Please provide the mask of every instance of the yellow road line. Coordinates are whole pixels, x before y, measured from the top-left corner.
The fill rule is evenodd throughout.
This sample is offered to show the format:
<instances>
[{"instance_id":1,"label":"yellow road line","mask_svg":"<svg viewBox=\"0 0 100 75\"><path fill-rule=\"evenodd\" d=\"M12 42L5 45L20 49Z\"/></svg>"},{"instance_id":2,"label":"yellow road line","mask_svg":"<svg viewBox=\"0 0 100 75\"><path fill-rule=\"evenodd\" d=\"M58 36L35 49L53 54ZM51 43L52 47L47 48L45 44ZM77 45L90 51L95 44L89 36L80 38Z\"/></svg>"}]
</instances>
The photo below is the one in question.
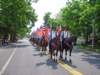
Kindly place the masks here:
<instances>
[{"instance_id":1,"label":"yellow road line","mask_svg":"<svg viewBox=\"0 0 100 75\"><path fill-rule=\"evenodd\" d=\"M84 75L82 73L76 70L68 65L61 61L59 61L59 65L65 69L70 73L72 74L70 75Z\"/></svg>"}]
</instances>

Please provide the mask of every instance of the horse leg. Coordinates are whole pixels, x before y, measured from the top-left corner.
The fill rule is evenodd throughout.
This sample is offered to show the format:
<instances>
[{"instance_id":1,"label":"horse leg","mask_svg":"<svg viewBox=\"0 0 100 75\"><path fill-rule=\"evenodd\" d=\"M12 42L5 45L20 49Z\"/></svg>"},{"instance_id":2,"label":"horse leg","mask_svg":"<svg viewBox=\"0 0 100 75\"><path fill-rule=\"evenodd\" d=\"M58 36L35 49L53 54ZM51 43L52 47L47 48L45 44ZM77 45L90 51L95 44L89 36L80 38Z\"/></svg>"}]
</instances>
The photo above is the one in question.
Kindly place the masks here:
<instances>
[{"instance_id":1,"label":"horse leg","mask_svg":"<svg viewBox=\"0 0 100 75\"><path fill-rule=\"evenodd\" d=\"M64 58L63 57L63 50L61 50L60 53L60 59Z\"/></svg>"},{"instance_id":2,"label":"horse leg","mask_svg":"<svg viewBox=\"0 0 100 75\"><path fill-rule=\"evenodd\" d=\"M44 54L46 54L46 45L44 48Z\"/></svg>"},{"instance_id":3,"label":"horse leg","mask_svg":"<svg viewBox=\"0 0 100 75\"><path fill-rule=\"evenodd\" d=\"M71 59L72 47L69 51L69 60L71 60Z\"/></svg>"},{"instance_id":4,"label":"horse leg","mask_svg":"<svg viewBox=\"0 0 100 75\"><path fill-rule=\"evenodd\" d=\"M56 59L56 55L55 50L53 54L54 58L54 62Z\"/></svg>"},{"instance_id":5,"label":"horse leg","mask_svg":"<svg viewBox=\"0 0 100 75\"><path fill-rule=\"evenodd\" d=\"M52 58L55 62L56 60L56 54L55 49L52 53Z\"/></svg>"},{"instance_id":6,"label":"horse leg","mask_svg":"<svg viewBox=\"0 0 100 75\"><path fill-rule=\"evenodd\" d=\"M50 51L50 57L52 60L52 51Z\"/></svg>"},{"instance_id":7,"label":"horse leg","mask_svg":"<svg viewBox=\"0 0 100 75\"><path fill-rule=\"evenodd\" d=\"M65 49L65 60L67 60L67 49Z\"/></svg>"},{"instance_id":8,"label":"horse leg","mask_svg":"<svg viewBox=\"0 0 100 75\"><path fill-rule=\"evenodd\" d=\"M44 46L44 48L43 52L46 56L46 46Z\"/></svg>"},{"instance_id":9,"label":"horse leg","mask_svg":"<svg viewBox=\"0 0 100 75\"><path fill-rule=\"evenodd\" d=\"M44 47L42 45L41 49L42 47L41 54L42 56L43 54Z\"/></svg>"},{"instance_id":10,"label":"horse leg","mask_svg":"<svg viewBox=\"0 0 100 75\"><path fill-rule=\"evenodd\" d=\"M71 57L72 49L70 49L69 53L69 57L70 55Z\"/></svg>"},{"instance_id":11,"label":"horse leg","mask_svg":"<svg viewBox=\"0 0 100 75\"><path fill-rule=\"evenodd\" d=\"M55 57L55 61L57 62L58 50L56 50Z\"/></svg>"},{"instance_id":12,"label":"horse leg","mask_svg":"<svg viewBox=\"0 0 100 75\"><path fill-rule=\"evenodd\" d=\"M46 48L47 47L43 46L43 51L42 49L43 53L44 54L45 54L45 50Z\"/></svg>"},{"instance_id":13,"label":"horse leg","mask_svg":"<svg viewBox=\"0 0 100 75\"><path fill-rule=\"evenodd\" d=\"M72 50L73 49L69 49L69 63L73 64L72 63L71 56Z\"/></svg>"},{"instance_id":14,"label":"horse leg","mask_svg":"<svg viewBox=\"0 0 100 75\"><path fill-rule=\"evenodd\" d=\"M52 58L52 50L53 52L52 48L51 43L49 43L49 52L51 60Z\"/></svg>"},{"instance_id":15,"label":"horse leg","mask_svg":"<svg viewBox=\"0 0 100 75\"><path fill-rule=\"evenodd\" d=\"M43 45L42 50L42 54L44 54L44 51L45 47Z\"/></svg>"}]
</instances>

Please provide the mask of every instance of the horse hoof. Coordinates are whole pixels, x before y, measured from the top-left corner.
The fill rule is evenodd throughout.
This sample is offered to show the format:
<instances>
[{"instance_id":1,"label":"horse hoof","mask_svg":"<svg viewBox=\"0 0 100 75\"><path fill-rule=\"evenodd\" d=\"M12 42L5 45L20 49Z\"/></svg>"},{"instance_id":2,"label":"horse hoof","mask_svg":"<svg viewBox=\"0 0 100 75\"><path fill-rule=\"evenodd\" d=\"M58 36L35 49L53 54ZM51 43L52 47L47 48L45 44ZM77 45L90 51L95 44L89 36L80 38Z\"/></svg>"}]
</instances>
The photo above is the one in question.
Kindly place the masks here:
<instances>
[{"instance_id":1,"label":"horse hoof","mask_svg":"<svg viewBox=\"0 0 100 75\"><path fill-rule=\"evenodd\" d=\"M57 60L56 59L53 61L57 63Z\"/></svg>"},{"instance_id":2,"label":"horse hoof","mask_svg":"<svg viewBox=\"0 0 100 75\"><path fill-rule=\"evenodd\" d=\"M65 61L67 61L67 58L65 58Z\"/></svg>"},{"instance_id":3,"label":"horse hoof","mask_svg":"<svg viewBox=\"0 0 100 75\"><path fill-rule=\"evenodd\" d=\"M62 60L62 58L59 58L59 60Z\"/></svg>"},{"instance_id":4,"label":"horse hoof","mask_svg":"<svg viewBox=\"0 0 100 75\"><path fill-rule=\"evenodd\" d=\"M43 53L40 53L40 56L43 56Z\"/></svg>"},{"instance_id":5,"label":"horse hoof","mask_svg":"<svg viewBox=\"0 0 100 75\"><path fill-rule=\"evenodd\" d=\"M73 64L72 63L72 60L70 58L69 63Z\"/></svg>"},{"instance_id":6,"label":"horse hoof","mask_svg":"<svg viewBox=\"0 0 100 75\"><path fill-rule=\"evenodd\" d=\"M63 58L61 55L59 59L62 60Z\"/></svg>"},{"instance_id":7,"label":"horse hoof","mask_svg":"<svg viewBox=\"0 0 100 75\"><path fill-rule=\"evenodd\" d=\"M60 55L60 59L63 59L62 55L61 57Z\"/></svg>"},{"instance_id":8,"label":"horse hoof","mask_svg":"<svg viewBox=\"0 0 100 75\"><path fill-rule=\"evenodd\" d=\"M52 60L55 62L55 59Z\"/></svg>"},{"instance_id":9,"label":"horse hoof","mask_svg":"<svg viewBox=\"0 0 100 75\"><path fill-rule=\"evenodd\" d=\"M55 61L57 64L57 59Z\"/></svg>"},{"instance_id":10,"label":"horse hoof","mask_svg":"<svg viewBox=\"0 0 100 75\"><path fill-rule=\"evenodd\" d=\"M64 61L63 58L58 59L61 61Z\"/></svg>"},{"instance_id":11,"label":"horse hoof","mask_svg":"<svg viewBox=\"0 0 100 75\"><path fill-rule=\"evenodd\" d=\"M52 59L52 55L50 55L50 59Z\"/></svg>"}]
</instances>

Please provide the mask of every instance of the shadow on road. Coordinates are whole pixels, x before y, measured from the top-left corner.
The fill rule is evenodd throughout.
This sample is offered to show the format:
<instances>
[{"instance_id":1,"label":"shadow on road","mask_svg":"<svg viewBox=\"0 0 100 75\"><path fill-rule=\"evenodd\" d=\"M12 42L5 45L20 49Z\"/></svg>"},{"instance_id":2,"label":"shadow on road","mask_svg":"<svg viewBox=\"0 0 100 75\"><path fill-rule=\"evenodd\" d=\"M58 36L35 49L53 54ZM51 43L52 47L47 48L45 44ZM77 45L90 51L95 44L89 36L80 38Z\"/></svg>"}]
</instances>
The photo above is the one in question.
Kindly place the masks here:
<instances>
[{"instance_id":1,"label":"shadow on road","mask_svg":"<svg viewBox=\"0 0 100 75\"><path fill-rule=\"evenodd\" d=\"M50 66L54 69L57 69L58 62L57 64L54 60L50 59L47 59L45 63L45 61L43 62L37 63L36 65L37 67L47 64L45 65ZM43 56L47 56L45 54L41 55L41 52L38 51L40 51L39 48L35 47L33 47L33 48L36 53L33 53L33 56L41 56L39 57ZM67 59L65 60L61 60L62 62L74 68L78 68L76 66L72 64L72 59L68 60ZM58 61L59 61L59 60L58 59Z\"/></svg>"},{"instance_id":2,"label":"shadow on road","mask_svg":"<svg viewBox=\"0 0 100 75\"><path fill-rule=\"evenodd\" d=\"M32 48L36 51L40 51L40 48L36 47L34 47Z\"/></svg>"},{"instance_id":3,"label":"shadow on road","mask_svg":"<svg viewBox=\"0 0 100 75\"><path fill-rule=\"evenodd\" d=\"M83 49L74 48L73 51L73 53L82 53L81 56L82 61L85 61L91 64L92 65L93 65L98 69L100 69L100 54L88 51L87 51Z\"/></svg>"},{"instance_id":4,"label":"shadow on road","mask_svg":"<svg viewBox=\"0 0 100 75\"><path fill-rule=\"evenodd\" d=\"M91 54L91 52L87 50L76 48L78 47L74 47L72 51L74 53L80 53Z\"/></svg>"},{"instance_id":5,"label":"shadow on road","mask_svg":"<svg viewBox=\"0 0 100 75\"><path fill-rule=\"evenodd\" d=\"M82 49L77 49L79 48L74 47L72 51L74 53L79 53L83 51Z\"/></svg>"},{"instance_id":6,"label":"shadow on road","mask_svg":"<svg viewBox=\"0 0 100 75\"><path fill-rule=\"evenodd\" d=\"M19 48L22 48L27 47L32 45L12 45L7 48L17 48L15 47Z\"/></svg>"},{"instance_id":7,"label":"shadow on road","mask_svg":"<svg viewBox=\"0 0 100 75\"><path fill-rule=\"evenodd\" d=\"M14 48L18 47L16 48L22 48L32 46L30 45L10 45L6 46L0 47L2 49Z\"/></svg>"},{"instance_id":8,"label":"shadow on road","mask_svg":"<svg viewBox=\"0 0 100 75\"><path fill-rule=\"evenodd\" d=\"M17 48L20 48L23 47L21 48L30 46L32 45L16 45Z\"/></svg>"},{"instance_id":9,"label":"shadow on road","mask_svg":"<svg viewBox=\"0 0 100 75\"><path fill-rule=\"evenodd\" d=\"M68 65L74 68L77 68L77 66L73 65L72 60L73 59L68 59L70 60L64 60L63 62Z\"/></svg>"},{"instance_id":10,"label":"shadow on road","mask_svg":"<svg viewBox=\"0 0 100 75\"><path fill-rule=\"evenodd\" d=\"M57 65L59 64L50 59L47 59L46 61L46 65L50 66L54 69L57 69Z\"/></svg>"},{"instance_id":11,"label":"shadow on road","mask_svg":"<svg viewBox=\"0 0 100 75\"><path fill-rule=\"evenodd\" d=\"M36 53L32 55L35 56L41 56L39 57L44 56L44 55L40 53Z\"/></svg>"},{"instance_id":12,"label":"shadow on road","mask_svg":"<svg viewBox=\"0 0 100 75\"><path fill-rule=\"evenodd\" d=\"M87 62L93 65L97 67L96 68L100 69L100 55L99 55L87 54L89 55L84 55L83 59L82 57L83 61L89 61Z\"/></svg>"},{"instance_id":13,"label":"shadow on road","mask_svg":"<svg viewBox=\"0 0 100 75\"><path fill-rule=\"evenodd\" d=\"M41 62L36 64L37 67L45 65L49 66L53 69L57 69L57 65L59 65L57 63L50 59L47 59L46 62Z\"/></svg>"}]
</instances>

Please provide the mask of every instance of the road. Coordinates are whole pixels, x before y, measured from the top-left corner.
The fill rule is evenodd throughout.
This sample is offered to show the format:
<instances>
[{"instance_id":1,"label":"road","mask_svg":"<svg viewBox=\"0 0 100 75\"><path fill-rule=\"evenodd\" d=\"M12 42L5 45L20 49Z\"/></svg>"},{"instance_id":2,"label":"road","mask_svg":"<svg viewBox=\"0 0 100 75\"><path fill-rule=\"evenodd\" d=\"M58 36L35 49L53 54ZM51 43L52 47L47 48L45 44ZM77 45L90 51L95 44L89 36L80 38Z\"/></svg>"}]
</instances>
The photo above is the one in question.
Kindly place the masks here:
<instances>
[{"instance_id":1,"label":"road","mask_svg":"<svg viewBox=\"0 0 100 75\"><path fill-rule=\"evenodd\" d=\"M74 48L73 51L71 61L72 59L72 63L66 62L66 63L58 61L60 62L57 63L55 62L49 58L49 55L43 55L42 57L38 48L31 45L27 40L28 39L23 39L25 40L20 40L17 44L13 44L7 47L4 47L0 48L0 75L100 75L100 54L89 52L82 52L81 49Z\"/></svg>"}]
</instances>

